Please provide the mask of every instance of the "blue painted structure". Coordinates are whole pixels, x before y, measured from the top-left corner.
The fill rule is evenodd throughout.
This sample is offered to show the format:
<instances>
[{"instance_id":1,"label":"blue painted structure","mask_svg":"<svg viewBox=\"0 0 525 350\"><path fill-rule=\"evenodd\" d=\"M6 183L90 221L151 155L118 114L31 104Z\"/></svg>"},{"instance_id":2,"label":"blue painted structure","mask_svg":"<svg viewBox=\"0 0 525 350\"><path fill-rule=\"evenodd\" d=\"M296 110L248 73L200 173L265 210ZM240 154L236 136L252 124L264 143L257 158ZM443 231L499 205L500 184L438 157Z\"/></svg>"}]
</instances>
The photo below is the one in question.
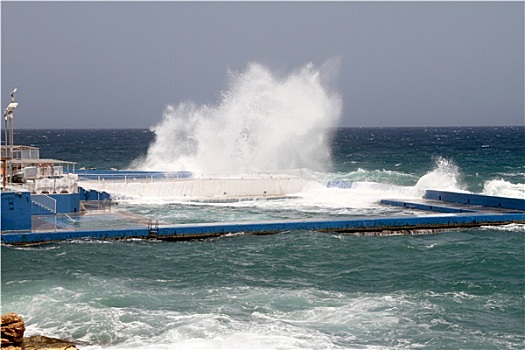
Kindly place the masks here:
<instances>
[{"instance_id":1,"label":"blue painted structure","mask_svg":"<svg viewBox=\"0 0 525 350\"><path fill-rule=\"evenodd\" d=\"M31 216L31 206L30 193L26 191L10 191L1 193L1 231L12 230L30 230L32 225Z\"/></svg>"},{"instance_id":2,"label":"blue painted structure","mask_svg":"<svg viewBox=\"0 0 525 350\"><path fill-rule=\"evenodd\" d=\"M179 240L211 238L231 233L268 234L293 230L313 230L323 232L329 232L363 234L370 232L378 233L407 232L414 230L430 230L451 228L514 223L525 223L525 213L493 214L475 213L467 214L423 216L419 217L388 217L336 219L285 220L281 221L253 222L186 224L173 225L155 228L150 227L106 230L82 231L35 232L27 233L5 233L1 235L3 244L32 244L42 242L49 242L83 238L110 239L150 238L165 240Z\"/></svg>"},{"instance_id":3,"label":"blue painted structure","mask_svg":"<svg viewBox=\"0 0 525 350\"><path fill-rule=\"evenodd\" d=\"M80 212L80 199L78 193L74 193L70 194L47 194L46 196L53 198L56 202L56 214L71 213L75 213ZM43 207L32 201L31 214L34 215L55 215L49 208ZM31 198L37 197L40 195L31 195Z\"/></svg>"},{"instance_id":4,"label":"blue painted structure","mask_svg":"<svg viewBox=\"0 0 525 350\"><path fill-rule=\"evenodd\" d=\"M87 190L82 187L78 186L78 193L80 200L85 201L96 201L100 200L102 201L111 199L111 195L108 193L103 191L91 190Z\"/></svg>"},{"instance_id":5,"label":"blue painted structure","mask_svg":"<svg viewBox=\"0 0 525 350\"><path fill-rule=\"evenodd\" d=\"M385 199L380 202L386 205L397 206L402 207L408 209L413 209L431 211L445 213L461 213L476 212L476 210L469 209L463 208L457 208L448 206L438 205L434 203L421 203L404 201L398 200L393 200Z\"/></svg>"},{"instance_id":6,"label":"blue painted structure","mask_svg":"<svg viewBox=\"0 0 525 350\"><path fill-rule=\"evenodd\" d=\"M394 232L409 233L420 230L430 230L516 223L525 223L525 200L442 191L428 191L426 198L439 198L408 201L396 200L382 200L383 204L400 206L405 208L438 212L442 214L418 216L348 218L289 220L254 222L209 223L167 225L148 225L135 223L135 227L103 229L80 229L73 224L62 223L58 232L55 219L55 230L40 232L4 232L10 230L31 230L31 217L26 214L31 211L31 202L29 192L13 193L2 193L2 213L14 214L18 213L23 216L14 215L2 215L2 231L1 240L3 244L28 244L84 238L105 239L125 239L134 238L170 240L200 239L220 236L231 233L267 234L300 230L313 230L323 232L329 232L359 234L390 234ZM71 206L64 204L64 208L71 208ZM7 228L4 227L4 216L6 221ZM453 202L457 205L446 204ZM54 215L47 218L56 218Z\"/></svg>"},{"instance_id":7,"label":"blue painted structure","mask_svg":"<svg viewBox=\"0 0 525 350\"><path fill-rule=\"evenodd\" d=\"M353 188L354 184L354 182L350 181L344 181L334 180L330 180L332 181L328 181L326 185L329 188L336 188L349 189Z\"/></svg>"},{"instance_id":8,"label":"blue painted structure","mask_svg":"<svg viewBox=\"0 0 525 350\"><path fill-rule=\"evenodd\" d=\"M408 209L413 209L447 213L463 213L487 211L495 212L502 211L509 212L514 211L525 212L525 199L491 196L469 193L461 193L437 190L427 190L423 200L418 201L414 200L409 201L403 200L399 200L385 199L381 200L382 204L402 207ZM454 205L446 204L453 203Z\"/></svg>"},{"instance_id":9,"label":"blue painted structure","mask_svg":"<svg viewBox=\"0 0 525 350\"><path fill-rule=\"evenodd\" d=\"M462 204L496 208L509 209L525 210L525 199L512 198L492 196L468 193L462 193L445 191L435 190L427 190L424 198L429 199Z\"/></svg>"}]
</instances>

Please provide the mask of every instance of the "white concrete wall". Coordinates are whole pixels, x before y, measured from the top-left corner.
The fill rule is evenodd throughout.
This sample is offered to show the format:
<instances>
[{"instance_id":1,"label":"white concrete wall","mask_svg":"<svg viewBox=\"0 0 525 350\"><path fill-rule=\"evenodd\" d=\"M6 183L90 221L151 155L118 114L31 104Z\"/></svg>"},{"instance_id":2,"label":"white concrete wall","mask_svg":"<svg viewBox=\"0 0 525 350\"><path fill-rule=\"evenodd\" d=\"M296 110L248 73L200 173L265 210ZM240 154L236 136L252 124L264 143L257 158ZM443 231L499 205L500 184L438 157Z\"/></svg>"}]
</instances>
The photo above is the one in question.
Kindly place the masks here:
<instances>
[{"instance_id":1,"label":"white concrete wall","mask_svg":"<svg viewBox=\"0 0 525 350\"><path fill-rule=\"evenodd\" d=\"M247 178L243 179L239 178L215 179L183 179L167 181L124 182L122 181L83 181L79 184L86 189L94 189L100 191L104 191L117 196L140 197L186 200L217 199L222 198L280 196L294 194L302 191L308 181L304 179L293 177L277 177L273 178Z\"/></svg>"}]
</instances>

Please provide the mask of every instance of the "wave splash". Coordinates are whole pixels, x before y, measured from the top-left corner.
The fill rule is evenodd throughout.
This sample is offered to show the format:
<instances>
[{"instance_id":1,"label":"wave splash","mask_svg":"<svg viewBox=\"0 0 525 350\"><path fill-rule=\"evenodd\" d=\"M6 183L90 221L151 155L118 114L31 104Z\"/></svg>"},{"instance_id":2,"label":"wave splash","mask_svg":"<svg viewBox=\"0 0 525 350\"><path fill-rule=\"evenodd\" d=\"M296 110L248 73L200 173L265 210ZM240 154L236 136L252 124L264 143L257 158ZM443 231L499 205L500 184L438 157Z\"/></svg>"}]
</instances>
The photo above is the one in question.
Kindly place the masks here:
<instances>
[{"instance_id":1,"label":"wave splash","mask_svg":"<svg viewBox=\"0 0 525 350\"><path fill-rule=\"evenodd\" d=\"M416 195L423 196L427 189L436 189L454 191L465 191L466 187L462 182L462 176L459 167L452 161L439 156L435 162L435 168L419 179L414 189Z\"/></svg>"},{"instance_id":2,"label":"wave splash","mask_svg":"<svg viewBox=\"0 0 525 350\"><path fill-rule=\"evenodd\" d=\"M329 61L319 69L310 63L284 77L279 77L261 64L251 63L244 72L230 72L230 89L224 92L217 106L197 105L191 102L180 103L177 107L168 105L160 123L151 129L157 138L150 146L145 158L136 160L131 166L136 169L170 171L189 170L197 174L202 173L211 174L224 172L271 171L303 168L325 170L330 164L330 151L328 129L337 125L342 109L342 97L327 88L326 83L338 62Z\"/></svg>"},{"instance_id":3,"label":"wave splash","mask_svg":"<svg viewBox=\"0 0 525 350\"><path fill-rule=\"evenodd\" d=\"M464 191L465 187L462 182L462 176L458 166L451 161L443 158L437 158L433 169L424 175L409 174L385 170L381 171L359 169L353 172L343 174L307 172L292 173L288 175L258 174L252 176L234 177L202 178L174 181L107 182L91 183L89 187L112 193L115 197L136 203L154 203L159 201L174 202L185 202L197 199L210 202L218 198L226 199L230 196L241 198L291 195L295 197L293 201L245 202L236 205L265 207L269 209L289 209L309 211L313 208L317 211L322 210L346 210L350 208L376 208L380 199L393 198L421 198L427 189L436 189L456 191ZM327 183L333 179L347 184L343 187L327 187Z\"/></svg>"},{"instance_id":4,"label":"wave splash","mask_svg":"<svg viewBox=\"0 0 525 350\"><path fill-rule=\"evenodd\" d=\"M337 181L348 181L348 186L344 188L327 188L321 185L315 186L307 186L301 194L303 202L308 205L331 210L342 208L350 209L349 214L356 213L355 209L376 209L382 206L377 205L381 199L408 199L423 198L427 189L436 189L454 191L465 191L466 186L462 183L462 175L458 166L450 160L440 157L435 160L434 168L422 176L386 170L381 171L357 169L359 170L346 174L338 174ZM363 214L376 214L378 213L363 212Z\"/></svg>"},{"instance_id":5,"label":"wave splash","mask_svg":"<svg viewBox=\"0 0 525 350\"><path fill-rule=\"evenodd\" d=\"M525 197L525 183L512 183L508 181L501 179L495 179L493 180L489 180L484 182L483 194L494 196L500 196L513 198L524 199Z\"/></svg>"}]
</instances>

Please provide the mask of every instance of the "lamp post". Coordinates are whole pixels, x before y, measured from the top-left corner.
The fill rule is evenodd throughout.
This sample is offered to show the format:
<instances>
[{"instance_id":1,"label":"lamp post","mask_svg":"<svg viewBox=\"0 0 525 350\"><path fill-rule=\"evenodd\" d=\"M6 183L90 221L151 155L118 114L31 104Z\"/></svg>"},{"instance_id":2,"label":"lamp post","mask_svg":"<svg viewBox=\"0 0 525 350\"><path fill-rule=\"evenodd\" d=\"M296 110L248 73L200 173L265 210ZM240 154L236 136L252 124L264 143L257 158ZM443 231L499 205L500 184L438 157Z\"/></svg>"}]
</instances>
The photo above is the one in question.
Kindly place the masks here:
<instances>
[{"instance_id":1,"label":"lamp post","mask_svg":"<svg viewBox=\"0 0 525 350\"><path fill-rule=\"evenodd\" d=\"M6 108L4 112L5 124L6 125L5 130L5 140L6 154L6 158L13 159L14 139L14 120L13 122L14 115L14 111L19 104L15 101L14 96L17 91L17 88L14 88L10 95L11 101ZM10 176L11 174L10 182L12 182L12 164L10 164L9 168Z\"/></svg>"}]
</instances>

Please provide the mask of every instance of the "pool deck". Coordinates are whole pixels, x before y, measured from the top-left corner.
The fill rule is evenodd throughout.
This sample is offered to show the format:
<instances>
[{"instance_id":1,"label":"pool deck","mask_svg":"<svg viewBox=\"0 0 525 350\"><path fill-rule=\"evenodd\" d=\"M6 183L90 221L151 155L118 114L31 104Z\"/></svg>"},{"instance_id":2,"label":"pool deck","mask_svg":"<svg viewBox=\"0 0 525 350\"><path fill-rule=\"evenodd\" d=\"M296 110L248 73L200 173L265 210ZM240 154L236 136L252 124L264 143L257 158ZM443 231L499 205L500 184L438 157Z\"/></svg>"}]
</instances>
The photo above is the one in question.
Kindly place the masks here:
<instances>
[{"instance_id":1,"label":"pool deck","mask_svg":"<svg viewBox=\"0 0 525 350\"><path fill-rule=\"evenodd\" d=\"M70 216L60 216L34 217L32 231L1 232L1 243L5 245L22 245L78 239L100 239L109 240L132 239L179 240L212 238L230 234L242 233L258 235L263 234L271 234L303 230L344 234L365 235L415 234L440 230L496 225L516 224L525 224L525 199L519 199L440 191L427 191L426 198L414 200L386 199L380 202L384 205L397 206L407 210L406 215L373 217L351 217L292 220L288 219L256 222L229 222L174 224L166 224L139 215L117 210L110 212L99 210L89 211L76 219Z\"/></svg>"}]
</instances>

